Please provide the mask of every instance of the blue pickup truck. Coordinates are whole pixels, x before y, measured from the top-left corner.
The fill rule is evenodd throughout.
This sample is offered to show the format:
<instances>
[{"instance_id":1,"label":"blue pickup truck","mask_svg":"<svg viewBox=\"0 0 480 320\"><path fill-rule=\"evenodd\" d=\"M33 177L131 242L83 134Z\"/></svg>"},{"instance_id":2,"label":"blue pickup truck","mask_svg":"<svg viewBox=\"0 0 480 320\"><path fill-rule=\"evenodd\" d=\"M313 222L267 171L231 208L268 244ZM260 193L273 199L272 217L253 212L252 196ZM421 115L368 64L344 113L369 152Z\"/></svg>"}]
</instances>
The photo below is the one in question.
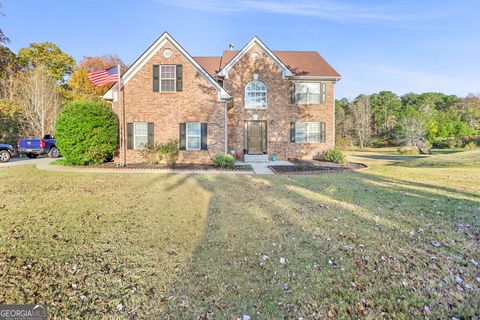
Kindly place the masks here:
<instances>
[{"instance_id":1,"label":"blue pickup truck","mask_svg":"<svg viewBox=\"0 0 480 320\"><path fill-rule=\"evenodd\" d=\"M57 158L61 156L59 149L55 146L55 141L51 135L46 135L41 139L21 139L17 141L17 150L20 155L25 155L29 158L35 158L41 155L47 154L51 158Z\"/></svg>"}]
</instances>

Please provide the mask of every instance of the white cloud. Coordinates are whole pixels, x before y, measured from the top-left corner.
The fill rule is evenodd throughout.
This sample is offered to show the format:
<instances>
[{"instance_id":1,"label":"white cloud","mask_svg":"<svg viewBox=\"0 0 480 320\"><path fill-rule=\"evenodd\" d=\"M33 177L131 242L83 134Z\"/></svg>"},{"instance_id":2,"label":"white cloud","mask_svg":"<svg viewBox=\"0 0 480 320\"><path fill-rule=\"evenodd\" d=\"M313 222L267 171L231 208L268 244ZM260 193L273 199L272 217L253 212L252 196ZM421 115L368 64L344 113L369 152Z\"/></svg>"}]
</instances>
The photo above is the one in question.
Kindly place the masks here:
<instances>
[{"instance_id":1,"label":"white cloud","mask_svg":"<svg viewBox=\"0 0 480 320\"><path fill-rule=\"evenodd\" d=\"M166 5L171 5L201 11L219 13L255 11L283 14L317 17L332 20L368 20L391 21L404 21L423 20L442 17L444 15L437 13L432 13L433 10L424 11L420 12L417 7L414 11L413 6L409 6L413 9L407 10L396 5L383 6L354 5L334 0L299 0L295 1L283 0L279 1L269 0L232 0L228 1L220 0L177 0L173 1L161 0L156 0Z\"/></svg>"}]
</instances>

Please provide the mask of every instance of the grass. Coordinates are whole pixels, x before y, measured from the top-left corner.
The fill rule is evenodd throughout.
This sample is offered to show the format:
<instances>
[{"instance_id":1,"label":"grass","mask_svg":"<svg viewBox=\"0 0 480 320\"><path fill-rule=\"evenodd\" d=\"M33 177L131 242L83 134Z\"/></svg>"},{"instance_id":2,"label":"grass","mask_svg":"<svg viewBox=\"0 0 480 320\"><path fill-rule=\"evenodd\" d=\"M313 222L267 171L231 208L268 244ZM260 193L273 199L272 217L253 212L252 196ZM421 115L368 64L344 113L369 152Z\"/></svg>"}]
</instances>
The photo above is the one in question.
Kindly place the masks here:
<instances>
[{"instance_id":1,"label":"grass","mask_svg":"<svg viewBox=\"0 0 480 320\"><path fill-rule=\"evenodd\" d=\"M480 260L479 236L480 232L480 166L475 164L480 154L475 152L438 155L410 162L408 167L387 149L349 153L350 159L363 159L371 168L365 172L290 176L151 174L94 174L43 172L29 166L0 169L0 217L0 303L46 303L50 314L60 318L92 318L233 319L244 314L256 319L341 318L458 318L479 317L480 306L478 268L474 263ZM451 163L451 166L428 167L423 162Z\"/></svg>"}]
</instances>

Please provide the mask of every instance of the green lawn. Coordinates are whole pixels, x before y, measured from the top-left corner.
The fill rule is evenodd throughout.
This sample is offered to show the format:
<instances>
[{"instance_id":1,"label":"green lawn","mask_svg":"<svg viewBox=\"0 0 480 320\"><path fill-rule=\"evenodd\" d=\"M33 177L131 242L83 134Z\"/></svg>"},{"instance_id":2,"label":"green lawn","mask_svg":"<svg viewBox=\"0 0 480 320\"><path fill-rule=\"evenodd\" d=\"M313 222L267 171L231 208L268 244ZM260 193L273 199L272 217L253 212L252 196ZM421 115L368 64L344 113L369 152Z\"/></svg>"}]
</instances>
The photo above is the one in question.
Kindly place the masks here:
<instances>
[{"instance_id":1,"label":"green lawn","mask_svg":"<svg viewBox=\"0 0 480 320\"><path fill-rule=\"evenodd\" d=\"M59 318L82 318L233 319L244 314L254 319L379 318L464 318L480 316L480 268L474 264L480 263L480 150L422 157L399 156L387 149L348 153L352 160L368 163L371 169L357 173L279 176L183 174L100 174L43 172L31 166L0 168L0 303L42 303L48 305L50 314Z\"/></svg>"}]
</instances>

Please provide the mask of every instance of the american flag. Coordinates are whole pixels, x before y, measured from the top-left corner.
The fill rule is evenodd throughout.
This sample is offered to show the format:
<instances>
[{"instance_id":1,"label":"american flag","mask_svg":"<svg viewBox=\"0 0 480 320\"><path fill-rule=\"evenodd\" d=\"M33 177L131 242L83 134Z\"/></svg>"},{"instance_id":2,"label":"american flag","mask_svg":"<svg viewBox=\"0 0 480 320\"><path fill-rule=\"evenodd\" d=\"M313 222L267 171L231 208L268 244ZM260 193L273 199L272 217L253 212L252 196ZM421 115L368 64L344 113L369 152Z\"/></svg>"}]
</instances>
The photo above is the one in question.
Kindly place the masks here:
<instances>
[{"instance_id":1,"label":"american flag","mask_svg":"<svg viewBox=\"0 0 480 320\"><path fill-rule=\"evenodd\" d=\"M114 66L104 70L100 70L88 73L88 77L92 83L96 86L102 86L108 83L118 81L118 66Z\"/></svg>"}]
</instances>

